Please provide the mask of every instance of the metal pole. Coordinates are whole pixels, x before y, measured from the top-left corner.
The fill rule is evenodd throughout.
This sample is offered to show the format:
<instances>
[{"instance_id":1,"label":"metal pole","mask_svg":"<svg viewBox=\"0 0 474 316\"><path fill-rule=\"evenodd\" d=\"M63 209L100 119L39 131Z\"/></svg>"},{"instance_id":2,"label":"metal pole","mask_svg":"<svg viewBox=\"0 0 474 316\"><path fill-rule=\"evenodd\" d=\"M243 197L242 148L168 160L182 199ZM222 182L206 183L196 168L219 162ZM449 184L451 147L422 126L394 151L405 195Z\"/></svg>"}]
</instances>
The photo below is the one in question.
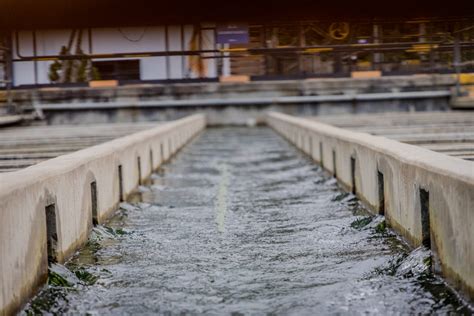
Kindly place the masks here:
<instances>
[{"instance_id":1,"label":"metal pole","mask_svg":"<svg viewBox=\"0 0 474 316\"><path fill-rule=\"evenodd\" d=\"M461 64L461 50L459 42L459 35L456 35L454 39L454 63L453 63L455 68L456 74L456 96L460 96L461 92L460 84Z\"/></svg>"},{"instance_id":2,"label":"metal pole","mask_svg":"<svg viewBox=\"0 0 474 316\"><path fill-rule=\"evenodd\" d=\"M202 26L200 22L198 25L199 33L198 40L199 48L198 48L201 52L203 49L203 43ZM199 78L201 78L205 77L202 72L203 66L202 54L199 54L199 68L201 69L199 74Z\"/></svg>"},{"instance_id":3,"label":"metal pole","mask_svg":"<svg viewBox=\"0 0 474 316\"><path fill-rule=\"evenodd\" d=\"M215 57L217 55L221 58L217 58L215 63L216 67L216 74L218 78L223 75L223 70L224 64L223 66L222 52L218 52L220 53L214 54ZM218 44L217 41L217 25L216 25L213 30L214 42L214 50L218 51L221 47L222 49L222 44Z\"/></svg>"},{"instance_id":4,"label":"metal pole","mask_svg":"<svg viewBox=\"0 0 474 316\"><path fill-rule=\"evenodd\" d=\"M32 31L33 41L33 53L34 57L37 57L37 46L36 35L36 31L34 30ZM34 63L34 80L36 86L38 83L38 68L37 61L35 58Z\"/></svg>"},{"instance_id":5,"label":"metal pole","mask_svg":"<svg viewBox=\"0 0 474 316\"><path fill-rule=\"evenodd\" d=\"M267 31L266 24L264 23L262 23L260 33L261 31L261 47L266 48L267 46ZM266 54L263 57L263 63L264 67L262 75L268 75L268 58Z\"/></svg>"},{"instance_id":6,"label":"metal pole","mask_svg":"<svg viewBox=\"0 0 474 316\"><path fill-rule=\"evenodd\" d=\"M4 79L6 91L6 106L9 111L16 113L16 109L13 104L11 89L12 89L13 77L12 53L12 31L7 31L3 33L3 43L4 47L2 47L3 52L2 53L3 57L4 69Z\"/></svg>"},{"instance_id":7,"label":"metal pole","mask_svg":"<svg viewBox=\"0 0 474 316\"><path fill-rule=\"evenodd\" d=\"M304 25L301 22L299 25L299 45L300 47L304 47L306 46L306 42ZM303 54L299 54L298 57L298 66L300 74L304 74L307 72L305 68L304 61L304 56Z\"/></svg>"},{"instance_id":8,"label":"metal pole","mask_svg":"<svg viewBox=\"0 0 474 316\"><path fill-rule=\"evenodd\" d=\"M6 50L4 51L5 61L5 81L7 81L6 86L10 90L13 86L14 77L13 66L13 52L12 35L12 31L9 31L5 32L5 42Z\"/></svg>"},{"instance_id":9,"label":"metal pole","mask_svg":"<svg viewBox=\"0 0 474 316\"><path fill-rule=\"evenodd\" d=\"M168 52L169 52L169 40L168 25L165 25L165 51ZM165 56L166 68L166 79L170 79L170 63L169 56L167 55Z\"/></svg>"},{"instance_id":10,"label":"metal pole","mask_svg":"<svg viewBox=\"0 0 474 316\"><path fill-rule=\"evenodd\" d=\"M92 55L93 53L93 48L92 33L92 29L90 28L88 28L88 41L89 51L89 55Z\"/></svg>"},{"instance_id":11,"label":"metal pole","mask_svg":"<svg viewBox=\"0 0 474 316\"><path fill-rule=\"evenodd\" d=\"M186 71L186 59L185 55L181 55L181 69L182 73L181 74L181 78L184 79L188 77ZM185 34L184 25L182 24L180 24L180 29L181 51L184 51L185 49Z\"/></svg>"},{"instance_id":12,"label":"metal pole","mask_svg":"<svg viewBox=\"0 0 474 316\"><path fill-rule=\"evenodd\" d=\"M381 31L381 25L377 24L373 24L373 42L374 44L378 44L380 43ZM377 70L381 70L380 64L382 61L382 57L381 53L377 52L375 52L372 57L373 59L372 69Z\"/></svg>"}]
</instances>

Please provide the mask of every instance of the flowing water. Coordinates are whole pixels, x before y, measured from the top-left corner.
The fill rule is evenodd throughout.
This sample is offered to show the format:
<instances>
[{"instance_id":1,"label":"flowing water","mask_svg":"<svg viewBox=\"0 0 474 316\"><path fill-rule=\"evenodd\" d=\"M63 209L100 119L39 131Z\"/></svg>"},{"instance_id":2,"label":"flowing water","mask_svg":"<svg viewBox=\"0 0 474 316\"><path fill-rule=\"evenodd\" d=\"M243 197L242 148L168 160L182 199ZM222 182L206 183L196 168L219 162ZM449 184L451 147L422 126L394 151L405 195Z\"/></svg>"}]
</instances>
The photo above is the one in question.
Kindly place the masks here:
<instances>
[{"instance_id":1,"label":"flowing water","mask_svg":"<svg viewBox=\"0 0 474 316\"><path fill-rule=\"evenodd\" d=\"M222 128L208 130L186 147L169 163L153 176L150 185L141 187L134 202L124 203L114 218L104 226L95 227L88 245L64 266L56 265L51 268L50 283L25 309L23 313L110 314L184 314L237 315L264 314L287 315L341 314L472 313L471 308L464 303L438 278L429 273L430 252L424 249L411 250L386 227L383 218L370 216L353 196L343 192L332 178L268 128Z\"/></svg>"}]
</instances>

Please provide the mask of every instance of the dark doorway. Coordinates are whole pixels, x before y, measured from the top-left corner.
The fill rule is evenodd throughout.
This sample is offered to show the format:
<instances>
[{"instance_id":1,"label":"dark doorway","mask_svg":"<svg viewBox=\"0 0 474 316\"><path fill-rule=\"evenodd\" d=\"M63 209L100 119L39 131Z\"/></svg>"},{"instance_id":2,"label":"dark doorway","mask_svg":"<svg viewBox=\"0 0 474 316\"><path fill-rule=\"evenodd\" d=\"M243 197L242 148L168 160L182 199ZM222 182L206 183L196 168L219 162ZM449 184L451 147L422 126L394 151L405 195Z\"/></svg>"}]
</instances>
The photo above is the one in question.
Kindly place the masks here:
<instances>
[{"instance_id":1,"label":"dark doorway","mask_svg":"<svg viewBox=\"0 0 474 316\"><path fill-rule=\"evenodd\" d=\"M429 192L421 188L419 193L420 195L421 216L422 238L422 245L428 248L431 249L430 225L429 200Z\"/></svg>"},{"instance_id":2,"label":"dark doorway","mask_svg":"<svg viewBox=\"0 0 474 316\"><path fill-rule=\"evenodd\" d=\"M122 169L122 165L119 165L118 168L119 186L119 201L122 202L124 201L124 196L123 198L124 193L123 186L123 178Z\"/></svg>"},{"instance_id":3,"label":"dark doorway","mask_svg":"<svg viewBox=\"0 0 474 316\"><path fill-rule=\"evenodd\" d=\"M378 173L378 187L379 207L379 214L381 215L385 215L385 206L384 187L384 175L379 170Z\"/></svg>"},{"instance_id":4,"label":"dark doorway","mask_svg":"<svg viewBox=\"0 0 474 316\"><path fill-rule=\"evenodd\" d=\"M163 163L164 161L164 147L163 143L160 143L160 163Z\"/></svg>"},{"instance_id":5,"label":"dark doorway","mask_svg":"<svg viewBox=\"0 0 474 316\"><path fill-rule=\"evenodd\" d=\"M57 248L58 238L56 218L56 211L55 204L51 204L45 207L46 221L47 245L48 264L57 262Z\"/></svg>"},{"instance_id":6,"label":"dark doorway","mask_svg":"<svg viewBox=\"0 0 474 316\"><path fill-rule=\"evenodd\" d=\"M151 148L149 152L150 166L150 172L153 172L154 170L154 164L153 151Z\"/></svg>"},{"instance_id":7,"label":"dark doorway","mask_svg":"<svg viewBox=\"0 0 474 316\"><path fill-rule=\"evenodd\" d=\"M323 143L321 142L319 143L320 155L320 163L321 167L324 167L323 156Z\"/></svg>"},{"instance_id":8,"label":"dark doorway","mask_svg":"<svg viewBox=\"0 0 474 316\"><path fill-rule=\"evenodd\" d=\"M356 161L355 157L351 157L351 181L352 187L351 189L353 194L356 194L356 180L355 175Z\"/></svg>"},{"instance_id":9,"label":"dark doorway","mask_svg":"<svg viewBox=\"0 0 474 316\"><path fill-rule=\"evenodd\" d=\"M138 155L137 159L138 177L138 185L141 185L142 184L142 180L141 163L141 159Z\"/></svg>"},{"instance_id":10,"label":"dark doorway","mask_svg":"<svg viewBox=\"0 0 474 316\"><path fill-rule=\"evenodd\" d=\"M96 181L92 181L90 187L91 185L91 197L92 217L92 221L94 226L98 225L98 214L97 207L98 209L97 194L97 186Z\"/></svg>"}]
</instances>

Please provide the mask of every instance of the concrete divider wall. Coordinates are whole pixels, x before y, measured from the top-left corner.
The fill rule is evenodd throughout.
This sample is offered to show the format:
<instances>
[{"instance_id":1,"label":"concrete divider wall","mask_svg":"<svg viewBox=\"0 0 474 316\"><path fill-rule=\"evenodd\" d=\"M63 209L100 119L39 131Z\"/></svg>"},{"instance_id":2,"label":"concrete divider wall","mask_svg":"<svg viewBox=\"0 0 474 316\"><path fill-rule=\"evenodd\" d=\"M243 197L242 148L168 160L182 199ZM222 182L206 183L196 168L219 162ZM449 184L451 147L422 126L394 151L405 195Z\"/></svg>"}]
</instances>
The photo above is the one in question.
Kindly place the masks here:
<instances>
[{"instance_id":1,"label":"concrete divider wall","mask_svg":"<svg viewBox=\"0 0 474 316\"><path fill-rule=\"evenodd\" d=\"M55 158L16 172L0 174L0 315L12 314L20 308L37 290L47 280L48 252L54 254L58 262L63 262L86 242L93 223L93 208L96 204L96 220L100 223L112 214L120 201L124 199L161 164L206 126L205 116L201 115L195 115L176 121L161 124L155 128L137 133L73 153ZM47 245L48 234L47 221L57 229L57 243L53 252L49 251ZM93 181L96 188L96 203L93 202ZM123 174L119 177L119 165Z\"/></svg>"},{"instance_id":2,"label":"concrete divider wall","mask_svg":"<svg viewBox=\"0 0 474 316\"><path fill-rule=\"evenodd\" d=\"M440 273L455 287L463 291L472 301L474 293L474 163L381 137L346 130L321 123L278 113L268 113L267 120L269 125L331 172L347 190L352 191L364 202L372 212L384 214L389 225L409 241L415 247L424 244L429 240L428 245L433 251L433 268L435 272Z\"/></svg>"}]
</instances>

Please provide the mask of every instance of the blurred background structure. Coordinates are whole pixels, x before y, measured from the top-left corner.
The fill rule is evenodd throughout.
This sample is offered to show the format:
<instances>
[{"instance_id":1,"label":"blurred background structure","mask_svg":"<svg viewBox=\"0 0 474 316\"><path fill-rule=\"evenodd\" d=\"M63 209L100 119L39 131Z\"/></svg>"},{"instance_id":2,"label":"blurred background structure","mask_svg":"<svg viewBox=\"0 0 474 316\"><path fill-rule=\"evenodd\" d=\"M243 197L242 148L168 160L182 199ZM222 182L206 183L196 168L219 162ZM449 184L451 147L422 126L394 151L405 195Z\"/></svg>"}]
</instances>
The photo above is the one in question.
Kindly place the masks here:
<instances>
[{"instance_id":1,"label":"blurred background structure","mask_svg":"<svg viewBox=\"0 0 474 316\"><path fill-rule=\"evenodd\" d=\"M2 1L0 13L0 106L3 122L15 122L19 119L5 116L21 115L21 119L34 117L49 118L51 124L60 111L88 109L115 112L132 107L142 114L136 115L107 114L107 120L87 119L92 122L163 119L163 108L226 106L246 104L246 108L257 105L299 104L312 105L312 114L317 114L327 102L348 106L356 112L362 111L360 94L391 93L396 94L371 96L372 100L386 100L371 111L418 109L471 108L474 91L474 10L472 5L461 2L440 5L431 3L406 1L383 4L344 1L336 3L302 0L290 3L282 1L257 1L221 2L210 0L197 3L150 1L64 1L51 0L39 2ZM318 95L320 99L278 100L274 98ZM318 82L309 84L311 88L300 88L313 80ZM64 121L64 115L58 120L68 124L75 120ZM230 83L240 88L225 88ZM404 99L398 107L392 104ZM340 111L333 107L329 114ZM302 113L300 108L289 112ZM254 114L248 119L259 120Z\"/></svg>"},{"instance_id":2,"label":"blurred background structure","mask_svg":"<svg viewBox=\"0 0 474 316\"><path fill-rule=\"evenodd\" d=\"M12 30L3 34L2 72L5 79L3 86L10 82L16 87L24 87L71 84L84 85L91 80L118 80L119 84L143 82L151 83L201 81L218 81L221 76L238 75L249 76L251 80L293 79L360 76L361 71L373 71L364 75L395 75L466 72L474 72L474 22L472 17L452 18L422 18L387 20L380 19L360 20L309 20L297 21L204 23L159 25L126 27L118 26L87 28L29 29Z\"/></svg>"},{"instance_id":3,"label":"blurred background structure","mask_svg":"<svg viewBox=\"0 0 474 316\"><path fill-rule=\"evenodd\" d=\"M291 3L280 1L244 1L224 3L212 0L189 4L158 1L143 1L131 3L127 1L62 1L50 0L39 3L9 0L2 3L0 25L3 29L1 36L3 87L9 83L16 87L86 83L93 79L116 80L121 84L141 82L158 82L204 80L216 81L220 76L237 75L249 76L252 80L324 77L349 77L359 71L374 71L384 75L468 72L474 70L474 10L472 5L460 3L440 4L402 1L397 3L377 4L367 1L354 3L346 1L335 3L302 0Z\"/></svg>"}]
</instances>

